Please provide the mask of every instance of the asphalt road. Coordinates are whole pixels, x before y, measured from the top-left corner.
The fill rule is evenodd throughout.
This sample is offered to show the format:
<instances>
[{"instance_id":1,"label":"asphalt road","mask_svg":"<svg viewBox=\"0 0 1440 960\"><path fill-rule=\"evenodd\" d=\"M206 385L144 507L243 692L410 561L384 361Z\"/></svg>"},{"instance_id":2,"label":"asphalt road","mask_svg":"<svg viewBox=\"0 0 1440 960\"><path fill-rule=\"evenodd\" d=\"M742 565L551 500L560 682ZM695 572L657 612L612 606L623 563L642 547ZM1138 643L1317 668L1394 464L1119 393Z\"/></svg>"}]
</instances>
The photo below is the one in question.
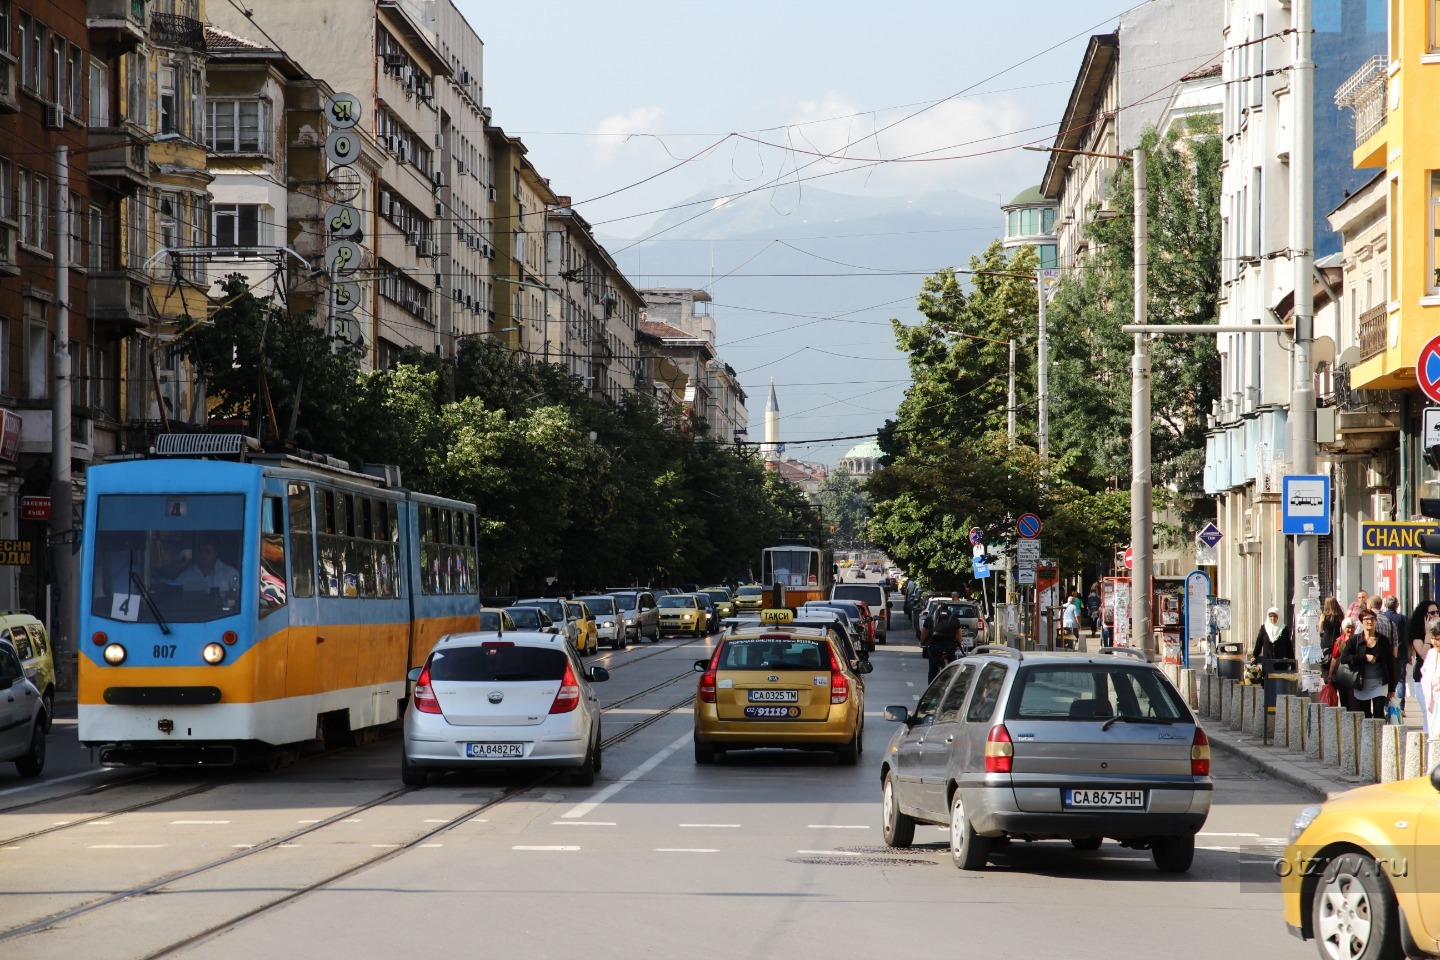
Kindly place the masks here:
<instances>
[{"instance_id":1,"label":"asphalt road","mask_svg":"<svg viewBox=\"0 0 1440 960\"><path fill-rule=\"evenodd\" d=\"M83 751L62 749L73 728L58 724L52 738L52 767L36 785L0 774L0 956L28 958L253 957L797 958L874 958L886 956L1265 958L1309 957L1314 949L1287 936L1271 864L1304 797L1223 756L1216 756L1217 800L1190 874L1159 876L1148 854L1111 845L1083 854L1062 843L1017 844L982 874L963 874L949 865L942 829L921 827L911 850L885 849L879 828L878 758L893 729L881 715L886 703L914 703L926 674L907 624L898 617L892 643L877 650L868 684L865 753L857 767L841 767L829 756L774 752L726 756L713 766L695 766L690 747L691 665L710 642L672 640L599 655L614 679L598 688L606 705L604 770L593 788L518 776L453 777L407 792L398 780L399 738L317 756L270 772L85 772Z\"/></svg>"}]
</instances>

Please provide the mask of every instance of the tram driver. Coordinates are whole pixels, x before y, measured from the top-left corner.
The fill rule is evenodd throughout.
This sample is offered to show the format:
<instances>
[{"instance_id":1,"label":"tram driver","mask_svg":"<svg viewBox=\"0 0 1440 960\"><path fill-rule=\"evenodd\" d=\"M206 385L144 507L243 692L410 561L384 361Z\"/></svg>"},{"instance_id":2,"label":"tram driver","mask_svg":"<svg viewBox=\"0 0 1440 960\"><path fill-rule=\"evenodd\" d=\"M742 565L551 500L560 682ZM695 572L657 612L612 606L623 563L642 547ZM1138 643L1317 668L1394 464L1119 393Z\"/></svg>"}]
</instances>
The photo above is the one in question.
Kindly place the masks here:
<instances>
[{"instance_id":1,"label":"tram driver","mask_svg":"<svg viewBox=\"0 0 1440 960\"><path fill-rule=\"evenodd\" d=\"M233 596L238 593L239 583L238 570L219 559L217 547L212 542L205 542L200 546L194 563L180 574L176 581L184 588L216 593L222 596Z\"/></svg>"}]
</instances>

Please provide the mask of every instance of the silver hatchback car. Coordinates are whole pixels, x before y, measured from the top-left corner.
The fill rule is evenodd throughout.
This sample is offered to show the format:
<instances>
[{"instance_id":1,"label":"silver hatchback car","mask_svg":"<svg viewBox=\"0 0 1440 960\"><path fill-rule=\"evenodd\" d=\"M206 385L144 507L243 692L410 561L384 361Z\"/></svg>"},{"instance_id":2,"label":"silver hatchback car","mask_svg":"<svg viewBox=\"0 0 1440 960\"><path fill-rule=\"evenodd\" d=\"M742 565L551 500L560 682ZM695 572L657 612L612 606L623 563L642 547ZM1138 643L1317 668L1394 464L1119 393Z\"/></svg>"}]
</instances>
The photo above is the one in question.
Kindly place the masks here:
<instances>
[{"instance_id":1,"label":"silver hatchback car","mask_svg":"<svg viewBox=\"0 0 1440 960\"><path fill-rule=\"evenodd\" d=\"M590 785L601 767L602 739L599 701L589 683L607 681L610 673L600 666L583 667L564 635L515 631L503 635L471 633L447 635L436 643L424 665L409 671L414 688L404 719L402 781L409 786L424 786L432 773L462 769L544 767L568 769L572 784Z\"/></svg>"},{"instance_id":2,"label":"silver hatchback car","mask_svg":"<svg viewBox=\"0 0 1440 960\"><path fill-rule=\"evenodd\" d=\"M982 869L997 839L1012 838L1031 840L1065 839L1081 850L1094 850L1108 837L1129 848L1150 849L1161 872L1188 871L1193 859L1196 835L1207 819L1213 791L1208 738L1164 674L1135 650L1105 647L1099 654L1022 653L1005 647L984 646L941 672L917 701L913 715L903 706L886 707L886 718L903 724L891 739L881 768L883 832L889 846L909 846L918 822L949 826L951 858L961 870Z\"/></svg>"}]
</instances>

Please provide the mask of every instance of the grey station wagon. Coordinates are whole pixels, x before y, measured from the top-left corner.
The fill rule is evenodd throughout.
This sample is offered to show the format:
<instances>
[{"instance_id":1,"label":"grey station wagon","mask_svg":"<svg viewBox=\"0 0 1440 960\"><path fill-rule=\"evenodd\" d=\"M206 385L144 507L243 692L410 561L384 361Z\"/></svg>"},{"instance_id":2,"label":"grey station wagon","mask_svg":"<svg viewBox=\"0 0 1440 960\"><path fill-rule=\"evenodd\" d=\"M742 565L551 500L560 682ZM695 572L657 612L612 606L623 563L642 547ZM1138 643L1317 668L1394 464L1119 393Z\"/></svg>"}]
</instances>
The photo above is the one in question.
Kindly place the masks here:
<instances>
[{"instance_id":1,"label":"grey station wagon","mask_svg":"<svg viewBox=\"0 0 1440 960\"><path fill-rule=\"evenodd\" d=\"M1208 738L1164 674L1132 649L1106 648L1097 654L1025 653L1002 647L982 646L972 655L948 666L921 695L912 714L903 706L886 707L886 718L903 724L890 740L881 771L884 839L892 847L910 846L917 822L949 826L951 857L961 870L983 869L994 846L1011 838L1030 840L1065 839L1081 850L1094 850L1108 837L1127 847L1151 850L1158 870L1183 873L1192 864L1196 835L1208 816L1213 789Z\"/></svg>"}]
</instances>

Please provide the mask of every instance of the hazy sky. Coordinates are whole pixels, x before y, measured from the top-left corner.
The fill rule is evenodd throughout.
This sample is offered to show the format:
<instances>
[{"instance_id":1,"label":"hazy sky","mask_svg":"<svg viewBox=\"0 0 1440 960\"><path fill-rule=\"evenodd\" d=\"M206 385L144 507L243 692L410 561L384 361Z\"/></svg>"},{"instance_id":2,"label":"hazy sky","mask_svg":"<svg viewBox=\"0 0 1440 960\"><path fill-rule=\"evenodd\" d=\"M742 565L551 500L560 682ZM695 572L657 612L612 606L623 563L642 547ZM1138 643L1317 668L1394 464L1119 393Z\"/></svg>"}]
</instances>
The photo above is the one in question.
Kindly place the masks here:
<instances>
[{"instance_id":1,"label":"hazy sky","mask_svg":"<svg viewBox=\"0 0 1440 960\"><path fill-rule=\"evenodd\" d=\"M993 5L967 0L901 0L885 3L844 0L632 0L508 3L456 0L486 44L485 95L497 125L524 138L536 167L604 234L641 238L663 208L729 182L758 186L784 174L792 186L785 202L804 201L793 185L797 174L833 191L894 197L932 189L953 189L996 202L996 232L1001 230L998 203L1039 180L1046 154L1018 150L1020 143L1051 141L1090 33L1109 31L1126 0L1057 0ZM802 440L865 433L879 426L902 396L903 382L878 392L871 385L835 386L813 356L801 355L743 379L750 393L751 439L759 440L767 378L781 382L781 410L814 409L806 421L785 424L790 455L832 462L850 443L799 445ZM907 373L886 327L828 329L814 326L817 341L843 342L851 352L872 356L895 379ZM751 340L727 350L727 312L716 308L720 355L742 372L764 357L765 345ZM912 312L902 304L887 313L904 316ZM843 402L864 395L863 408Z\"/></svg>"}]
</instances>

